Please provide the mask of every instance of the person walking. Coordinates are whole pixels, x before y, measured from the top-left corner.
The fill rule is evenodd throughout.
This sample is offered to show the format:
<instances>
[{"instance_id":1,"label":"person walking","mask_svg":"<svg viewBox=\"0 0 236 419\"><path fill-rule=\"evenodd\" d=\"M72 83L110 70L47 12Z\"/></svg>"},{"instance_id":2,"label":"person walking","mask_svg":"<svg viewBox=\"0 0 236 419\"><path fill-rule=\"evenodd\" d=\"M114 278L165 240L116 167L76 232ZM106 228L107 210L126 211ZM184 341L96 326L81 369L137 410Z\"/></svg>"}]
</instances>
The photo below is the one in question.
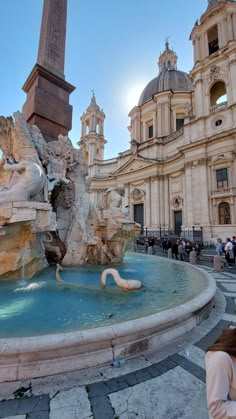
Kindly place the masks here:
<instances>
[{"instance_id":1,"label":"person walking","mask_svg":"<svg viewBox=\"0 0 236 419\"><path fill-rule=\"evenodd\" d=\"M228 328L229 329L224 329L222 334L215 342L215 343L208 348L205 356L206 372L206 383L207 401L210 419L236 419L236 328L232 329Z\"/></svg>"},{"instance_id":2,"label":"person walking","mask_svg":"<svg viewBox=\"0 0 236 419\"><path fill-rule=\"evenodd\" d=\"M231 241L230 238L228 238L226 239L225 250L225 258L227 262L229 268L232 268L232 265L234 257L233 246Z\"/></svg>"},{"instance_id":3,"label":"person walking","mask_svg":"<svg viewBox=\"0 0 236 419\"><path fill-rule=\"evenodd\" d=\"M189 258L190 252L192 251L192 247L188 241L185 246L185 252L188 258Z\"/></svg>"},{"instance_id":4,"label":"person walking","mask_svg":"<svg viewBox=\"0 0 236 419\"><path fill-rule=\"evenodd\" d=\"M174 244L173 242L172 249L172 254L175 259L178 260L178 245L179 241L177 240Z\"/></svg>"},{"instance_id":5,"label":"person walking","mask_svg":"<svg viewBox=\"0 0 236 419\"><path fill-rule=\"evenodd\" d=\"M218 238L217 237L217 242L215 248L217 255L218 255L222 256L223 254L223 248L222 239Z\"/></svg>"},{"instance_id":6,"label":"person walking","mask_svg":"<svg viewBox=\"0 0 236 419\"><path fill-rule=\"evenodd\" d=\"M184 257L185 249L182 243L180 242L179 241L178 248L178 253L180 256L180 260L183 261L184 261Z\"/></svg>"},{"instance_id":7,"label":"person walking","mask_svg":"<svg viewBox=\"0 0 236 419\"><path fill-rule=\"evenodd\" d=\"M149 241L149 246L151 246L152 250L152 254L155 254L155 248L154 250L155 240L152 236Z\"/></svg>"}]
</instances>

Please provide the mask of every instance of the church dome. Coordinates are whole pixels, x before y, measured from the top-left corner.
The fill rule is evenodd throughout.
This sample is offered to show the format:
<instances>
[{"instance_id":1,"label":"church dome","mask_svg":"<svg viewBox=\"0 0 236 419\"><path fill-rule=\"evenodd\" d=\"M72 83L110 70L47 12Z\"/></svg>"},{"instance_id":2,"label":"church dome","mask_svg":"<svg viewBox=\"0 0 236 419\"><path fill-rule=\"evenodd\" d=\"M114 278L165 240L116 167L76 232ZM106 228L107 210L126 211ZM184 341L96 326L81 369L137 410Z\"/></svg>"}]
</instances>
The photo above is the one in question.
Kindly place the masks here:
<instances>
[{"instance_id":1,"label":"church dome","mask_svg":"<svg viewBox=\"0 0 236 419\"><path fill-rule=\"evenodd\" d=\"M177 58L178 58L174 51L169 48L169 43L167 42L165 43L166 48L164 52L160 55L158 63L160 72L158 76L150 81L144 89L141 95L139 100L138 105L141 106L147 101L151 99L153 95L166 90L172 90L175 92L188 91L192 91L192 83L187 73L180 71L176 69Z\"/></svg>"}]
</instances>

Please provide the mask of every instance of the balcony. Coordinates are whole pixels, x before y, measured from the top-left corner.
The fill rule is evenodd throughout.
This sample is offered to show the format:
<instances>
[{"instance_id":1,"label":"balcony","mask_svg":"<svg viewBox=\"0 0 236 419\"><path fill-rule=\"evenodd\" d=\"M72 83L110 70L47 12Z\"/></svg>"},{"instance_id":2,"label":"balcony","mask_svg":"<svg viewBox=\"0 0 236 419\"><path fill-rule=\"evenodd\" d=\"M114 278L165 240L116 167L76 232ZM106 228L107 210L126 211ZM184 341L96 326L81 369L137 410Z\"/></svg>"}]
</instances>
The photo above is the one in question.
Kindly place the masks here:
<instances>
[{"instance_id":1,"label":"balcony","mask_svg":"<svg viewBox=\"0 0 236 419\"><path fill-rule=\"evenodd\" d=\"M211 107L210 108L210 114L213 114L221 111L227 108L228 106L227 100L226 102L223 102L219 104L215 105Z\"/></svg>"},{"instance_id":2,"label":"balcony","mask_svg":"<svg viewBox=\"0 0 236 419\"><path fill-rule=\"evenodd\" d=\"M221 198L231 196L236 196L236 187L223 187L225 188L220 188L212 191L211 199L212 198Z\"/></svg>"}]
</instances>

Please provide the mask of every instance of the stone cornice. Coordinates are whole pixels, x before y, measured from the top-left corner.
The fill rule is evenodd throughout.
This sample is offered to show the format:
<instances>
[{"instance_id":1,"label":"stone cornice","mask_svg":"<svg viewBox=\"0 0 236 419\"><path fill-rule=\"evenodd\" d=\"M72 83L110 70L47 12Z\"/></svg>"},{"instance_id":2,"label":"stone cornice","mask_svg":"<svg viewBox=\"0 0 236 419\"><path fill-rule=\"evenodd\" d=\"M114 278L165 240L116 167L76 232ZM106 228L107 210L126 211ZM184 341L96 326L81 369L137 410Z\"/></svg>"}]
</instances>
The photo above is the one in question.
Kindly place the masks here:
<instances>
[{"instance_id":1,"label":"stone cornice","mask_svg":"<svg viewBox=\"0 0 236 419\"><path fill-rule=\"evenodd\" d=\"M25 93L29 93L28 92L34 83L37 79L40 76L49 81L66 91L70 93L74 91L75 87L51 71L40 65L36 63L30 74L27 79L22 88Z\"/></svg>"}]
</instances>

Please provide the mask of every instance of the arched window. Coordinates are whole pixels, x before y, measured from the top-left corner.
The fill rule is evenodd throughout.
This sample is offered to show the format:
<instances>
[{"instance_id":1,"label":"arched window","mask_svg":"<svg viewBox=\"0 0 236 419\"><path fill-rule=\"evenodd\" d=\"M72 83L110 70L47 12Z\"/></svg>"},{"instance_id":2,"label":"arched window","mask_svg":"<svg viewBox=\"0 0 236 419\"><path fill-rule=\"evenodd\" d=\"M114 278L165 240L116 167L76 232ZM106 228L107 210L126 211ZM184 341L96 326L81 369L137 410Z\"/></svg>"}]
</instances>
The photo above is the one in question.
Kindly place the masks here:
<instances>
[{"instance_id":1,"label":"arched window","mask_svg":"<svg viewBox=\"0 0 236 419\"><path fill-rule=\"evenodd\" d=\"M231 224L230 211L230 207L228 203L227 202L223 202L219 204L219 224Z\"/></svg>"},{"instance_id":2,"label":"arched window","mask_svg":"<svg viewBox=\"0 0 236 419\"><path fill-rule=\"evenodd\" d=\"M218 29L216 24L215 26L214 26L208 30L207 35L208 39L208 43L209 55L213 54L215 52L219 49L218 36Z\"/></svg>"},{"instance_id":3,"label":"arched window","mask_svg":"<svg viewBox=\"0 0 236 419\"><path fill-rule=\"evenodd\" d=\"M210 104L211 108L213 106L218 105L224 102L227 102L227 98L226 89L225 83L222 81L218 81L212 85L210 92Z\"/></svg>"}]
</instances>

